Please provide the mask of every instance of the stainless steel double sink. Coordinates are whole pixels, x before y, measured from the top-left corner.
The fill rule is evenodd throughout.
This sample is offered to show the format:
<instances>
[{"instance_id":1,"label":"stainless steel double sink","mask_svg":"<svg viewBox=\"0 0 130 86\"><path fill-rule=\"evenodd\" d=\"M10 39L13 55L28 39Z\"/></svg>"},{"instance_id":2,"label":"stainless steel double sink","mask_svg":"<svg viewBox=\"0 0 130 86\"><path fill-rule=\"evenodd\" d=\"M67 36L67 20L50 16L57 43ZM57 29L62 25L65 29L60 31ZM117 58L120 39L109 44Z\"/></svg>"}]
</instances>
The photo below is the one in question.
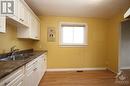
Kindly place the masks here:
<instances>
[{"instance_id":1,"label":"stainless steel double sink","mask_svg":"<svg viewBox=\"0 0 130 86\"><path fill-rule=\"evenodd\" d=\"M31 56L33 56L33 54L28 53L30 54L25 53L27 54L20 54L12 55L1 58L0 57L0 61L11 61L20 60L24 60L30 57Z\"/></svg>"}]
</instances>

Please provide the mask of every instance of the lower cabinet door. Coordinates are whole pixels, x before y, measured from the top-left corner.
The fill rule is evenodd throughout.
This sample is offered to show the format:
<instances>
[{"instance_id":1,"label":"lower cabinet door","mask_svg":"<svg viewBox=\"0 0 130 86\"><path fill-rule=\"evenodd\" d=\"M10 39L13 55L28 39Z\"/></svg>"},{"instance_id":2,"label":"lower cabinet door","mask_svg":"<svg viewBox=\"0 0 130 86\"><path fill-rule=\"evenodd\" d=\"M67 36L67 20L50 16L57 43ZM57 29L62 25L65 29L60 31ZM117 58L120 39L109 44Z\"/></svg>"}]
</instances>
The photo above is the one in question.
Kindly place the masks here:
<instances>
[{"instance_id":1,"label":"lower cabinet door","mask_svg":"<svg viewBox=\"0 0 130 86\"><path fill-rule=\"evenodd\" d=\"M45 53L44 58L43 69L43 73L42 74L44 75L46 71L47 67L47 55Z\"/></svg>"},{"instance_id":2,"label":"lower cabinet door","mask_svg":"<svg viewBox=\"0 0 130 86\"><path fill-rule=\"evenodd\" d=\"M25 86L38 86L39 82L38 77L38 66L37 68L38 64L37 66L38 62L39 61L36 61L31 65L30 66L27 70L26 68L27 71L26 72L25 82Z\"/></svg>"},{"instance_id":3,"label":"lower cabinet door","mask_svg":"<svg viewBox=\"0 0 130 86\"><path fill-rule=\"evenodd\" d=\"M25 66L15 71L11 74L9 76L5 77L5 79L0 81L0 86L38 86L40 81L42 78L46 70L47 64L46 55L41 55L41 56L29 63Z\"/></svg>"},{"instance_id":4,"label":"lower cabinet door","mask_svg":"<svg viewBox=\"0 0 130 86\"><path fill-rule=\"evenodd\" d=\"M34 81L34 85L37 86L38 86L39 82L39 71L37 67L34 72L34 79L35 77Z\"/></svg>"},{"instance_id":5,"label":"lower cabinet door","mask_svg":"<svg viewBox=\"0 0 130 86\"><path fill-rule=\"evenodd\" d=\"M24 76L19 76L21 77L14 79L16 80L12 80L12 81L8 83L9 82L4 82L6 83L2 86L24 86Z\"/></svg>"},{"instance_id":6,"label":"lower cabinet door","mask_svg":"<svg viewBox=\"0 0 130 86\"><path fill-rule=\"evenodd\" d=\"M9 86L24 86L24 78L22 77L16 81L11 85Z\"/></svg>"},{"instance_id":7,"label":"lower cabinet door","mask_svg":"<svg viewBox=\"0 0 130 86\"><path fill-rule=\"evenodd\" d=\"M42 72L43 74L43 63L44 61L43 56L41 56L39 57L38 70L39 71L38 75L39 83L42 78L43 76Z\"/></svg>"},{"instance_id":8,"label":"lower cabinet door","mask_svg":"<svg viewBox=\"0 0 130 86\"><path fill-rule=\"evenodd\" d=\"M35 81L34 72L32 71L30 71L30 73L26 74L25 82L25 86L37 86L35 85Z\"/></svg>"}]
</instances>

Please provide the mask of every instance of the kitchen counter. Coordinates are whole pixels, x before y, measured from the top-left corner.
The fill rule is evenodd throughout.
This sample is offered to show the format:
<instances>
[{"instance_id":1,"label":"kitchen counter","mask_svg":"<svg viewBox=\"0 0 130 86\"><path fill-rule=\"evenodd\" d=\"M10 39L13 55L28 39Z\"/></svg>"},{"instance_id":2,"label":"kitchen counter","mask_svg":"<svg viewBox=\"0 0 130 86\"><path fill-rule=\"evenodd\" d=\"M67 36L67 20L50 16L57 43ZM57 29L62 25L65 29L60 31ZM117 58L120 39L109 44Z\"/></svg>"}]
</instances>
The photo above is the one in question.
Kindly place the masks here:
<instances>
[{"instance_id":1,"label":"kitchen counter","mask_svg":"<svg viewBox=\"0 0 130 86\"><path fill-rule=\"evenodd\" d=\"M19 68L25 65L39 56L48 51L44 50L42 51L33 51L32 53L33 55L28 58L27 58L23 60L7 61L0 61L0 79L1 79L8 75Z\"/></svg>"}]
</instances>

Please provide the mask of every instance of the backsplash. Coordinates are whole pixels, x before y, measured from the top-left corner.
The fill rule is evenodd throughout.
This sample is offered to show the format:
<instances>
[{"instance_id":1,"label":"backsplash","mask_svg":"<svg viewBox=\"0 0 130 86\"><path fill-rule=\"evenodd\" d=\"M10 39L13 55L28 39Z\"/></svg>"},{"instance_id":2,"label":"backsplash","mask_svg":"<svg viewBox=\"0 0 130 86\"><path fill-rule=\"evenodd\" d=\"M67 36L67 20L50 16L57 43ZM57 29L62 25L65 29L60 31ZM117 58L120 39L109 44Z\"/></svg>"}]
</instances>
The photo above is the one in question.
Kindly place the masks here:
<instances>
[{"instance_id":1,"label":"backsplash","mask_svg":"<svg viewBox=\"0 0 130 86\"><path fill-rule=\"evenodd\" d=\"M22 48L22 50L25 49L33 48L33 41L32 40L22 39L18 39L17 36L17 28L14 26L10 24L7 24L6 31L6 33L0 33L0 53L5 53L9 52L11 47L15 45L17 46L15 47L21 50Z\"/></svg>"}]
</instances>

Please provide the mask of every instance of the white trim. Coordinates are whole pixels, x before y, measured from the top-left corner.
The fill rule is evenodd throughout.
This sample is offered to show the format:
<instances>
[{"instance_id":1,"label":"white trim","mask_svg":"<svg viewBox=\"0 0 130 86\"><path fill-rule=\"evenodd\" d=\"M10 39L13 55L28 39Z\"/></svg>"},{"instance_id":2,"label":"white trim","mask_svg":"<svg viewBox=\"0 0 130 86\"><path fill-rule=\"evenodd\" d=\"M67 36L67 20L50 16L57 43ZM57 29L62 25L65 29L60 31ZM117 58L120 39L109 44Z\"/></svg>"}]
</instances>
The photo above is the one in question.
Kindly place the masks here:
<instances>
[{"instance_id":1,"label":"white trim","mask_svg":"<svg viewBox=\"0 0 130 86\"><path fill-rule=\"evenodd\" d=\"M116 74L118 73L114 71L110 68L107 68L107 70L108 70Z\"/></svg>"},{"instance_id":2,"label":"white trim","mask_svg":"<svg viewBox=\"0 0 130 86\"><path fill-rule=\"evenodd\" d=\"M119 34L119 43L118 48L119 46L118 55L118 72L122 71L120 70L121 64L121 36L122 36L121 32L122 28L121 29L121 24L120 22Z\"/></svg>"},{"instance_id":3,"label":"white trim","mask_svg":"<svg viewBox=\"0 0 130 86\"><path fill-rule=\"evenodd\" d=\"M87 47L88 45L89 44L86 44L82 45L58 45L63 48L64 47L77 47L75 48L80 47Z\"/></svg>"},{"instance_id":4,"label":"white trim","mask_svg":"<svg viewBox=\"0 0 130 86\"><path fill-rule=\"evenodd\" d=\"M130 67L121 67L123 68L119 68L122 69L130 69Z\"/></svg>"},{"instance_id":5,"label":"white trim","mask_svg":"<svg viewBox=\"0 0 130 86\"><path fill-rule=\"evenodd\" d=\"M47 71L81 71L94 70L106 70L108 68L103 68L105 67L101 68L57 68L47 69Z\"/></svg>"},{"instance_id":6,"label":"white trim","mask_svg":"<svg viewBox=\"0 0 130 86\"><path fill-rule=\"evenodd\" d=\"M130 7L124 15L124 18L126 18L130 16Z\"/></svg>"}]
</instances>

